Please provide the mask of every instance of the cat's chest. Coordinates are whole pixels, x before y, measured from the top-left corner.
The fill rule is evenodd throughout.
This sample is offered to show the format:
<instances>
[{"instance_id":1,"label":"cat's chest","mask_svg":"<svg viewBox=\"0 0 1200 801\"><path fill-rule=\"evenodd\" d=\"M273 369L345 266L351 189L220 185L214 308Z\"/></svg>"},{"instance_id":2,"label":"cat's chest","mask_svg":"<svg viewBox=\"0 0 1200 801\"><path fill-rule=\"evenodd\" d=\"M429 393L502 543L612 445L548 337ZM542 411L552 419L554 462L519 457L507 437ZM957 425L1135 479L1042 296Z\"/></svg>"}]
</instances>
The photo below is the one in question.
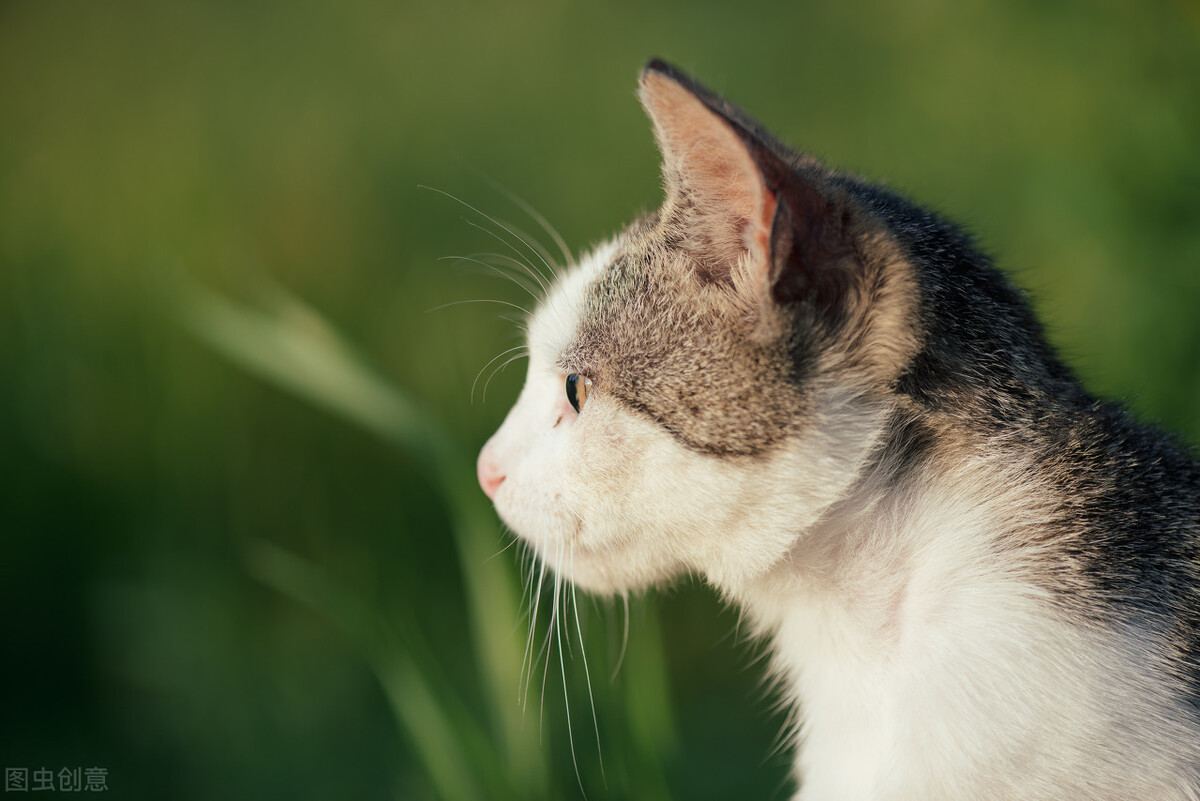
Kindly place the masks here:
<instances>
[{"instance_id":1,"label":"cat's chest","mask_svg":"<svg viewBox=\"0 0 1200 801\"><path fill-rule=\"evenodd\" d=\"M978 565L961 564L957 570L930 570L933 558L912 553L913 562L868 560L860 565L859 580L839 582L838 591L816 589L763 596L751 604L768 628L783 686L802 722L796 761L803 788L798 798L810 801L952 798L945 777L991 772L992 761L1008 753L1025 735L1015 730L1004 705L1015 694L1024 678L1013 670L1015 645L1003 632L1022 629L1033 617L1022 584ZM963 573L974 573L970 581L961 580Z\"/></svg>"},{"instance_id":2,"label":"cat's chest","mask_svg":"<svg viewBox=\"0 0 1200 801\"><path fill-rule=\"evenodd\" d=\"M777 668L784 674L783 683L801 717L800 746L795 760L805 783L798 799L857 799L873 797L878 787L886 786L903 745L897 712L906 671L887 631L871 630L861 621L813 602L786 615L774 638Z\"/></svg>"}]
</instances>

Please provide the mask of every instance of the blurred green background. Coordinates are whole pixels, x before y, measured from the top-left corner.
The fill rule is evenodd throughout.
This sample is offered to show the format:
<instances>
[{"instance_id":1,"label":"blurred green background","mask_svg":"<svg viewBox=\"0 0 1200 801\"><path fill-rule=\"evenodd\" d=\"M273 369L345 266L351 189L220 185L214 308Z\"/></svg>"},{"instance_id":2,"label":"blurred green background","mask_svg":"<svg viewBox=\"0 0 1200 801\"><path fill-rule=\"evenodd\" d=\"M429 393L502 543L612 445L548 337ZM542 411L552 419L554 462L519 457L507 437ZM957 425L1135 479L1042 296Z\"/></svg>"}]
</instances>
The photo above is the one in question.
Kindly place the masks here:
<instances>
[{"instance_id":1,"label":"blurred green background","mask_svg":"<svg viewBox=\"0 0 1200 801\"><path fill-rule=\"evenodd\" d=\"M1200 443L1200 7L1181 2L884 2L869 4L446 2L70 2L0 2L0 467L3 483L1 760L6 767L105 767L114 797L185 798L787 798L787 755L773 748L782 719L762 685L760 653L706 588L685 582L623 606L586 600L558 606L564 647L539 654L530 679L520 669L528 630L520 558L474 485L473 456L516 398L523 363L497 374L483 399L471 381L492 356L520 341L502 306L445 303L485 298L524 304L520 290L478 266L439 258L502 250L484 219L421 184L446 191L530 232L539 228L505 191L524 197L579 250L659 200L657 153L633 92L638 68L652 54L674 60L741 104L796 146L898 188L965 223L1034 296L1054 338L1095 391L1127 399L1136 411ZM540 604L535 653L551 626L549 590Z\"/></svg>"}]
</instances>

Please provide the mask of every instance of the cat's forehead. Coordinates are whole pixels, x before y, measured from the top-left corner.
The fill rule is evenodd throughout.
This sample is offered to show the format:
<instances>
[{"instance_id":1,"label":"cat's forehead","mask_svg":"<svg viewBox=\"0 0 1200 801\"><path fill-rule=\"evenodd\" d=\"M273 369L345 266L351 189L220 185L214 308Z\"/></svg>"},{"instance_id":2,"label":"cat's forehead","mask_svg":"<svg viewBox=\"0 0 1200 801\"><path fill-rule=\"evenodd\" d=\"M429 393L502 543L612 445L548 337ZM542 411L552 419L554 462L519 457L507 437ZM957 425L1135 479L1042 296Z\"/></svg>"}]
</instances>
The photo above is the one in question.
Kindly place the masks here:
<instances>
[{"instance_id":1,"label":"cat's forehead","mask_svg":"<svg viewBox=\"0 0 1200 801\"><path fill-rule=\"evenodd\" d=\"M614 238L596 247L568 271L561 275L534 312L529 323L529 346L540 358L543 363L555 364L570 346L589 310L588 297L590 287L597 283L617 257L620 249L620 237Z\"/></svg>"},{"instance_id":2,"label":"cat's forehead","mask_svg":"<svg viewBox=\"0 0 1200 801\"><path fill-rule=\"evenodd\" d=\"M554 365L567 372L581 372L595 377L615 361L626 361L640 353L666 351L677 345L686 319L695 317L698 285L679 263L680 254L664 244L661 230L642 217L618 235L595 248L558 279L536 311L529 326L529 347L543 364Z\"/></svg>"}]
</instances>

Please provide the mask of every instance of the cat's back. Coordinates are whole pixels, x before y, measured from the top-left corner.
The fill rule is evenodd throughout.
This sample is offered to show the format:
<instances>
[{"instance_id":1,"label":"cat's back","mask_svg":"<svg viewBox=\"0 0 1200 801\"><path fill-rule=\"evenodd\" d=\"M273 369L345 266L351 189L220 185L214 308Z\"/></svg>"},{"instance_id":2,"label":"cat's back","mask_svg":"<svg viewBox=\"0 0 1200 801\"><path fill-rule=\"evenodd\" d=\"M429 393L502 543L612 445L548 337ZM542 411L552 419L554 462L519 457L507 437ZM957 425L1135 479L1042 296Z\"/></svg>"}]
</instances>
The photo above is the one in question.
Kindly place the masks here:
<instances>
[{"instance_id":1,"label":"cat's back","mask_svg":"<svg viewBox=\"0 0 1200 801\"><path fill-rule=\"evenodd\" d=\"M1078 413L1078 442L1071 437L1061 443L1061 460L1068 465L1062 477L1065 530L1078 529L1078 565L1096 591L1096 610L1115 624L1146 632L1158 640L1166 669L1178 680L1196 719L1196 736L1200 739L1200 464L1178 440L1156 428L1134 421L1117 405L1100 403Z\"/></svg>"},{"instance_id":2,"label":"cat's back","mask_svg":"<svg viewBox=\"0 0 1200 801\"><path fill-rule=\"evenodd\" d=\"M1055 597L1057 605L1082 626L1094 625L1131 633L1127 647L1140 650L1147 669L1166 672L1187 708L1185 724L1200 742L1200 463L1185 443L1156 427L1135 420L1121 405L1096 399L1080 383L1050 345L1025 293L1015 287L959 228L889 190L844 177L840 184L863 205L884 218L915 269L921 346L895 384L904 410L900 416L912 460L937 459L969 471L983 464L994 485L981 478L975 488L982 495L1002 494L1010 508L997 547L1025 551L1038 583Z\"/></svg>"}]
</instances>

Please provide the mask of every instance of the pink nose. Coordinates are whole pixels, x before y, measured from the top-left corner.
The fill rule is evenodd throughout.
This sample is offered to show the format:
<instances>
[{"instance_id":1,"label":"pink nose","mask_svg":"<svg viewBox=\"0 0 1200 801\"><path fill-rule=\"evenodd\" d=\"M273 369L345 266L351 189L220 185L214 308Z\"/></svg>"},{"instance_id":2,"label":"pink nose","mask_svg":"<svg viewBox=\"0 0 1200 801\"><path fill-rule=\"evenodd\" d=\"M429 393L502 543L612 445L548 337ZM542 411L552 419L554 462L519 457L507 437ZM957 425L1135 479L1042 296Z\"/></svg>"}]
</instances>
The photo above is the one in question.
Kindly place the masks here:
<instances>
[{"instance_id":1,"label":"pink nose","mask_svg":"<svg viewBox=\"0 0 1200 801\"><path fill-rule=\"evenodd\" d=\"M486 446L481 452L477 462L477 476L481 487L489 499L493 499L506 477Z\"/></svg>"}]
</instances>

